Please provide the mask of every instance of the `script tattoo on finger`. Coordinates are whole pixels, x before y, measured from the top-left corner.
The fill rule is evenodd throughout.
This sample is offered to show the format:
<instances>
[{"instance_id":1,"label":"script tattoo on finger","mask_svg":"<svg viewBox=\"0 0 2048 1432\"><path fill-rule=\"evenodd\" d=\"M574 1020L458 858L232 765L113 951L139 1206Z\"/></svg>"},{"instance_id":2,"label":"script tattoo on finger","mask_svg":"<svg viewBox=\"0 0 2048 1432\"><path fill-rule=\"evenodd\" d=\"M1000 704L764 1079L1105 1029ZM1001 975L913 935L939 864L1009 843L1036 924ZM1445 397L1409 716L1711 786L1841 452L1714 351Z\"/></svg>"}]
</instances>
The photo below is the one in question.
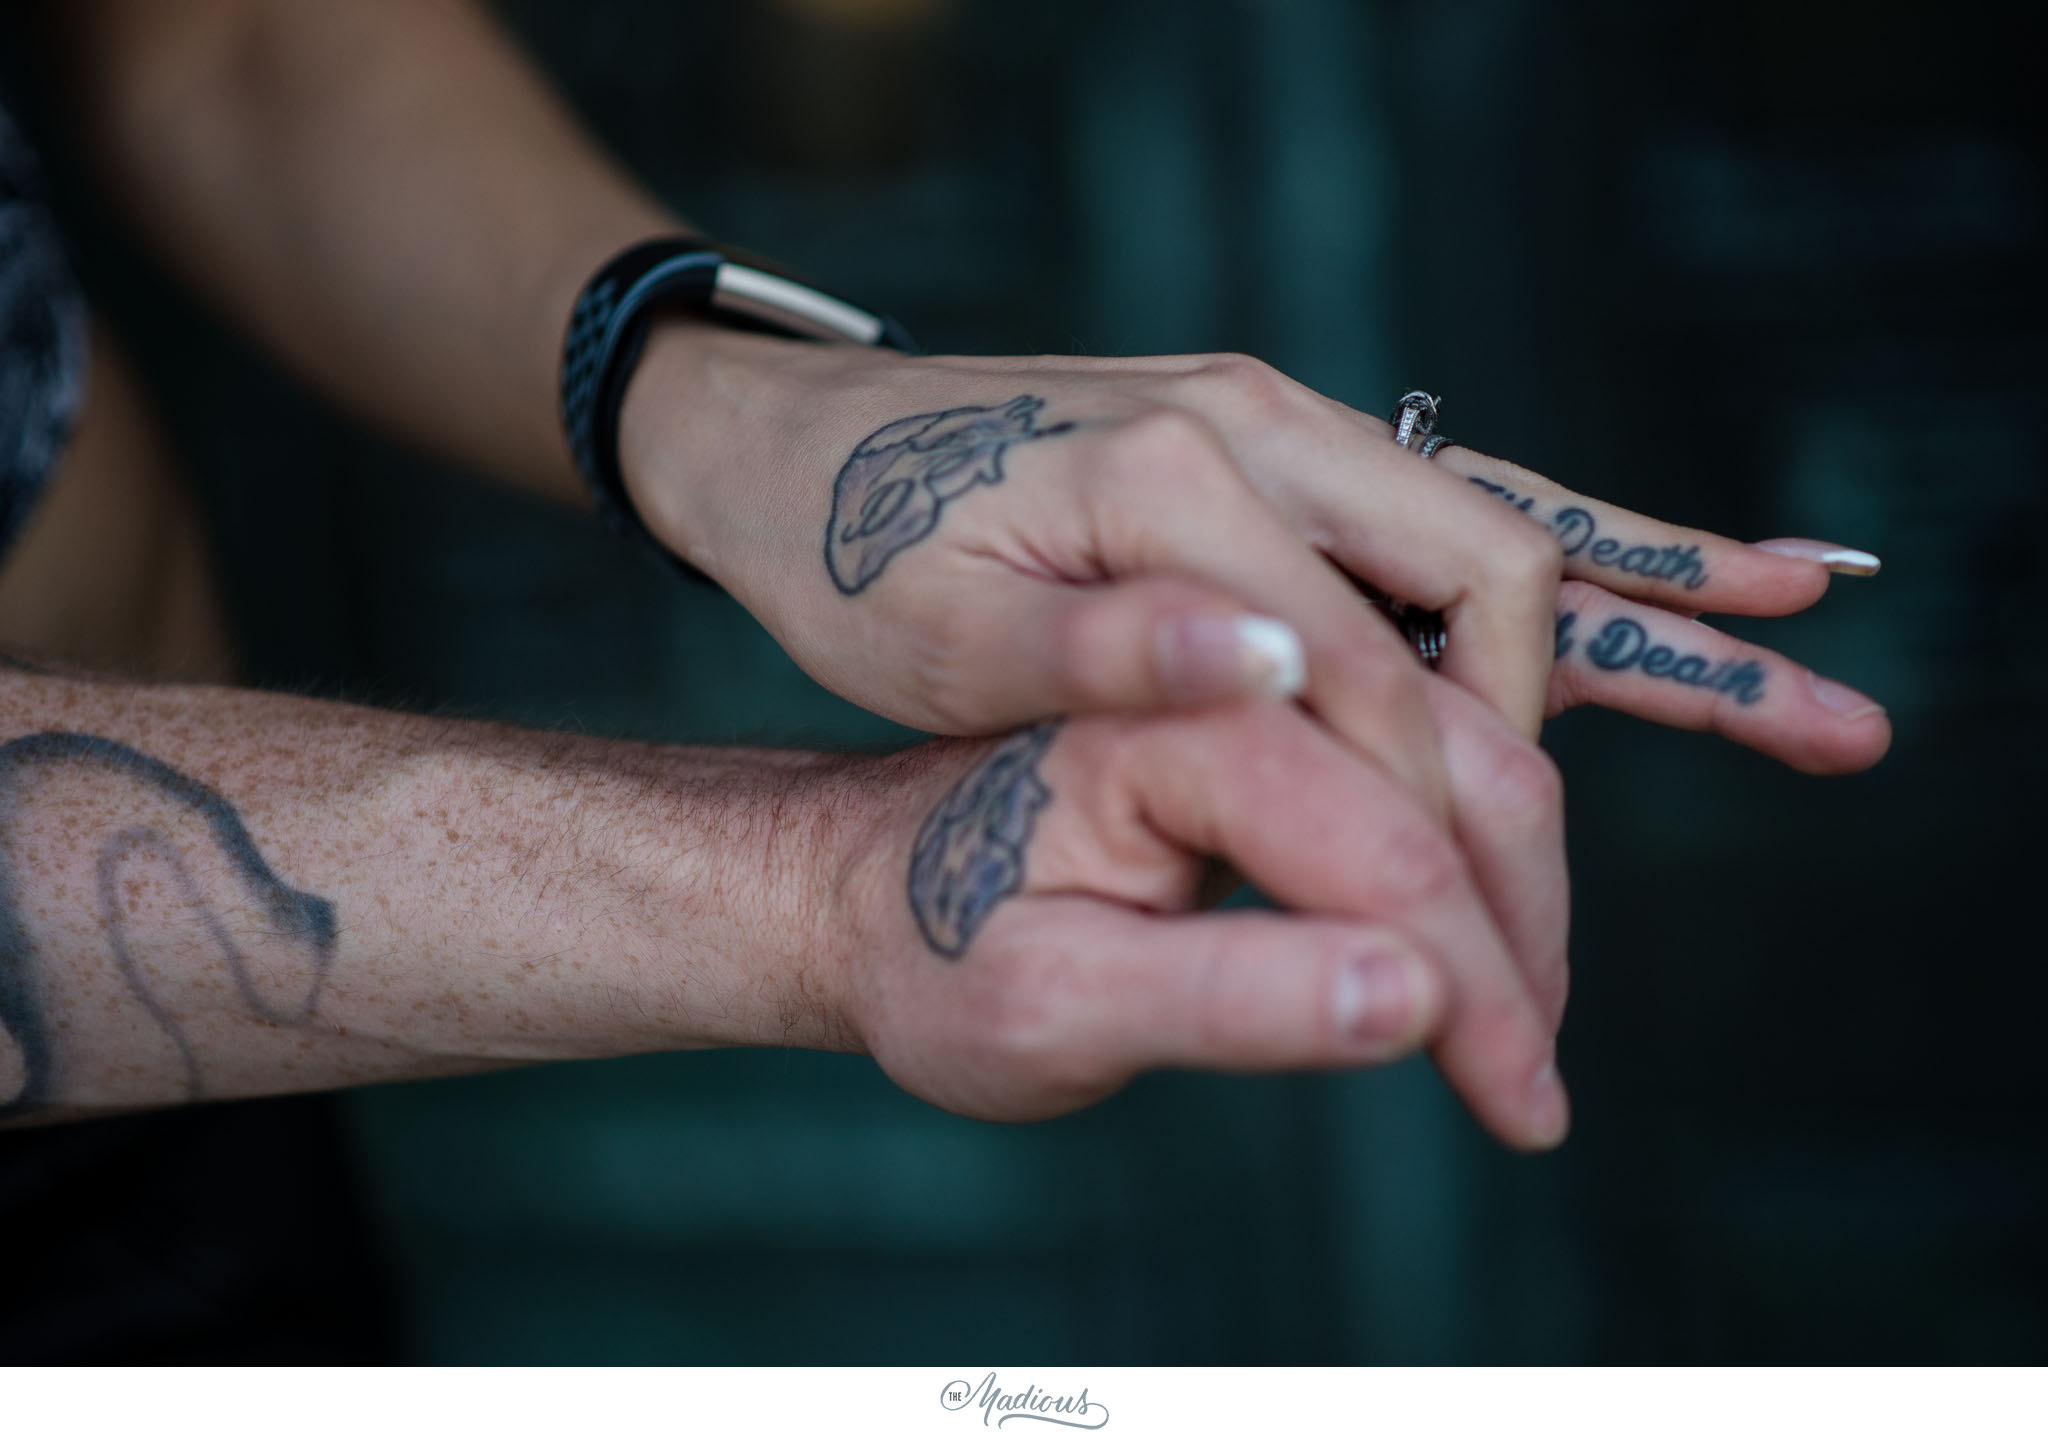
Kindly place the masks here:
<instances>
[{"instance_id":1,"label":"script tattoo on finger","mask_svg":"<svg viewBox=\"0 0 2048 1432\"><path fill-rule=\"evenodd\" d=\"M1517 493L1505 485L1477 476L1469 476L1468 481L1475 486L1501 499L1516 510L1533 516L1534 497Z\"/></svg>"},{"instance_id":2,"label":"script tattoo on finger","mask_svg":"<svg viewBox=\"0 0 2048 1432\"><path fill-rule=\"evenodd\" d=\"M945 506L979 485L1002 482L1004 454L1016 444L1058 436L1074 429L1072 421L1039 427L1043 399L1026 394L1000 406L968 406L893 421L870 435L853 450L835 479L824 545L825 564L837 588L846 595L856 595L874 581L896 554L927 538L938 526Z\"/></svg>"},{"instance_id":3,"label":"script tattoo on finger","mask_svg":"<svg viewBox=\"0 0 2048 1432\"><path fill-rule=\"evenodd\" d=\"M1599 670L1617 674L1633 670L1653 678L1667 680L1729 696L1742 705L1752 705L1764 698L1767 676L1762 664L1752 659L1725 659L1718 662L1699 653L1682 652L1670 645L1653 641L1643 624L1631 618L1618 617L1608 620L1583 647L1583 658ZM1580 649L1574 635L1577 619L1576 613L1562 613L1556 622L1554 659L1561 661Z\"/></svg>"},{"instance_id":4,"label":"script tattoo on finger","mask_svg":"<svg viewBox=\"0 0 2048 1432\"><path fill-rule=\"evenodd\" d=\"M908 902L923 939L934 952L949 959L959 959L995 907L1022 887L1027 847L1039 813L1051 802L1052 794L1037 770L1060 725L1054 720L1020 730L1005 738L954 786L924 820L913 844L908 875Z\"/></svg>"},{"instance_id":5,"label":"script tattoo on finger","mask_svg":"<svg viewBox=\"0 0 2048 1432\"><path fill-rule=\"evenodd\" d=\"M147 799L146 812L101 841L96 854L94 892L99 927L127 990L172 1045L182 1068L185 1097L196 1100L207 1095L202 1065L160 976L153 975L132 945L118 879L128 860L151 856L168 868L172 888L214 950L245 1012L268 1025L310 1025L334 957L337 929L331 902L283 883L267 864L234 807L214 789L130 746L79 732L42 732L0 744L0 1053L12 1076L0 1085L0 1118L45 1107L56 1097L56 1047L36 945L31 935L14 847L35 777L69 766L110 775ZM233 932L185 858L195 824L241 886ZM292 955L284 961L252 959L236 936L246 930L281 942Z\"/></svg>"},{"instance_id":6,"label":"script tattoo on finger","mask_svg":"<svg viewBox=\"0 0 2048 1432\"><path fill-rule=\"evenodd\" d=\"M1703 587L1709 578L1697 544L1629 544L1610 536L1600 535L1598 522L1591 512L1579 506L1562 507L1546 518L1537 516L1534 496L1522 494L1506 485L1472 475L1466 480L1535 520L1543 521L1553 531L1566 557L1581 557L1587 562L1656 581L1672 582L1690 591Z\"/></svg>"}]
</instances>

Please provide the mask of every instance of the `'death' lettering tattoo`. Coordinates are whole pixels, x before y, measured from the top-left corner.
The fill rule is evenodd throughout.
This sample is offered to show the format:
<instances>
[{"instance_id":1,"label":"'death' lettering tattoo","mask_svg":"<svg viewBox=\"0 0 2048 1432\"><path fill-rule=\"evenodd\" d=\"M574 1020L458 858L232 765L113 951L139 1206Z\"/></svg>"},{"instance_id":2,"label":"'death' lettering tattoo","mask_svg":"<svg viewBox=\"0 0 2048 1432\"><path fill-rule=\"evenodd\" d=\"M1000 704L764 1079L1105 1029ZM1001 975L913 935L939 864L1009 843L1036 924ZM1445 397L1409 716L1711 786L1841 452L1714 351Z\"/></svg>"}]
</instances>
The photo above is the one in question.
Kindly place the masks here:
<instances>
[{"instance_id":1,"label":"'death' lettering tattoo","mask_svg":"<svg viewBox=\"0 0 2048 1432\"><path fill-rule=\"evenodd\" d=\"M1633 670L1654 678L1673 681L1733 697L1739 704L1750 705L1763 699L1767 674L1756 660L1723 660L1717 663L1698 653L1683 653L1668 645L1652 641L1641 622L1618 616L1607 621L1583 649L1583 658L1600 670L1617 674ZM1576 613L1563 613L1556 619L1555 658L1561 662L1579 648L1575 635Z\"/></svg>"},{"instance_id":2,"label":"'death' lettering tattoo","mask_svg":"<svg viewBox=\"0 0 2048 1432\"><path fill-rule=\"evenodd\" d=\"M334 909L327 899L287 886L268 866L231 803L205 784L129 746L80 732L43 732L0 744L0 1053L17 1073L12 1088L0 1087L0 1118L46 1106L55 1099L57 1053L44 984L28 922L14 841L37 777L68 767L103 774L158 802L100 843L94 863L96 912L114 964L135 1000L170 1041L182 1066L186 1098L206 1095L201 1063L163 987L130 945L119 879L126 863L137 856L153 857L170 873L170 885L212 945L242 1007L254 1018L274 1025L310 1024L333 960L337 933ZM259 916L256 933L281 940L295 955L280 968L276 961L252 962L238 941L246 916L232 930L192 873L182 847L194 841L192 818L243 887L240 908Z\"/></svg>"},{"instance_id":3,"label":"'death' lettering tattoo","mask_svg":"<svg viewBox=\"0 0 2048 1432\"><path fill-rule=\"evenodd\" d=\"M836 476L824 547L825 564L840 592L854 596L872 583L896 554L926 538L938 525L945 506L978 485L1002 482L1004 453L1015 444L1057 436L1074 430L1072 421L1041 427L1035 424L1044 400L1024 394L1002 406L958 408L901 419L877 430L856 447Z\"/></svg>"},{"instance_id":4,"label":"'death' lettering tattoo","mask_svg":"<svg viewBox=\"0 0 2048 1432\"><path fill-rule=\"evenodd\" d=\"M996 906L1022 887L1027 847L1039 813L1052 801L1052 791L1039 777L1038 767L1060 724L1054 720L1023 729L1004 739L955 785L925 819L913 843L908 876L908 901L922 936L935 954L958 959Z\"/></svg>"},{"instance_id":5,"label":"'death' lettering tattoo","mask_svg":"<svg viewBox=\"0 0 2048 1432\"><path fill-rule=\"evenodd\" d=\"M1588 562L1657 581L1671 582L1695 591L1707 583L1708 575L1696 544L1678 545L1627 544L1610 536L1600 536L1597 521L1589 511L1579 506L1561 507L1546 519L1536 515L1534 498L1487 479L1471 475L1467 481L1550 527L1567 557L1582 557Z\"/></svg>"}]
</instances>

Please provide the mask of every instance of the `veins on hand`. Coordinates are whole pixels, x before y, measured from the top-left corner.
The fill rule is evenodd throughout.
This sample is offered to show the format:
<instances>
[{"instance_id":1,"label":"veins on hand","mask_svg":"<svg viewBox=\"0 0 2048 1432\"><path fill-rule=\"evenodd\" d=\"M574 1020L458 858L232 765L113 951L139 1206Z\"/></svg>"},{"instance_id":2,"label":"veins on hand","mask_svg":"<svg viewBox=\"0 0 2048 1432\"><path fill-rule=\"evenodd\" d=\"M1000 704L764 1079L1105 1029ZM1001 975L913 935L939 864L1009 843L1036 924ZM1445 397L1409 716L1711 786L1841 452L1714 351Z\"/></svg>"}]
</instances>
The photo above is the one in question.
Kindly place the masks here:
<instances>
[{"instance_id":1,"label":"veins on hand","mask_svg":"<svg viewBox=\"0 0 2048 1432\"><path fill-rule=\"evenodd\" d=\"M908 900L926 945L943 957L958 959L996 906L1022 887L1027 848L1039 813L1051 802L1052 794L1037 770L1060 725L1056 720L1021 729L1001 741L942 798L922 824L913 844L908 873Z\"/></svg>"},{"instance_id":2,"label":"veins on hand","mask_svg":"<svg viewBox=\"0 0 2048 1432\"><path fill-rule=\"evenodd\" d=\"M113 962L129 992L177 1052L187 1099L208 1094L198 1057L165 982L137 955L118 881L128 861L151 857L167 868L182 907L191 911L246 1014L263 1023L293 1027L311 1024L332 963L337 935L333 908L326 899L285 885L266 863L233 806L214 789L132 747L81 732L43 732L0 744L0 838L17 838L37 776L69 767L110 775L130 789L133 810L150 812L101 841L94 862L96 914ZM0 855L0 1118L50 1105L57 1098L57 1051L48 998L55 971L46 968L29 930L18 863L11 850ZM281 973L269 964L258 969L193 874L184 848L195 817L216 855L241 883L244 905L258 916L257 933L284 941L301 959L283 978L290 995L282 1000L264 992Z\"/></svg>"},{"instance_id":3,"label":"veins on hand","mask_svg":"<svg viewBox=\"0 0 2048 1432\"><path fill-rule=\"evenodd\" d=\"M1579 557L1596 566L1612 568L1651 580L1671 582L1693 592L1706 584L1709 578L1696 544L1678 545L1627 544L1613 537L1600 535L1598 522L1589 510L1575 505L1558 509L1546 519L1536 516L1534 496L1522 494L1505 485L1477 476L1468 476L1470 483L1552 529L1566 557Z\"/></svg>"},{"instance_id":4,"label":"veins on hand","mask_svg":"<svg viewBox=\"0 0 2048 1432\"><path fill-rule=\"evenodd\" d=\"M1012 445L1065 434L1076 426L1069 421L1043 427L1036 425L1044 400L1024 394L1004 405L963 407L901 419L883 427L858 444L836 476L824 544L824 562L840 592L854 596L873 582L896 554L926 539L938 526L945 506L980 485L1002 482L1004 454Z\"/></svg>"}]
</instances>

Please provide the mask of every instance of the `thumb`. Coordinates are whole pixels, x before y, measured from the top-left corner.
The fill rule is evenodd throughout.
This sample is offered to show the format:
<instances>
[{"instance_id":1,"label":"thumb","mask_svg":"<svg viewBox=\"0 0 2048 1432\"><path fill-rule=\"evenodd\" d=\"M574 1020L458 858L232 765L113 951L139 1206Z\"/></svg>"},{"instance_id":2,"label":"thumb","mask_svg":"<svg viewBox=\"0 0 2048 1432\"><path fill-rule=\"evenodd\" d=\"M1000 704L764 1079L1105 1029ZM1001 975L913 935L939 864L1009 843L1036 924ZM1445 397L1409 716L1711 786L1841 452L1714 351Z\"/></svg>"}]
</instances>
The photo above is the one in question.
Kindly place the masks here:
<instances>
[{"instance_id":1,"label":"thumb","mask_svg":"<svg viewBox=\"0 0 2048 1432\"><path fill-rule=\"evenodd\" d=\"M1086 587L1032 584L1032 595L993 627L1004 685L1017 685L1018 707L1035 713L1180 709L1244 700L1285 698L1300 692L1306 676L1302 642L1288 623L1246 610L1239 599L1184 578L1160 575Z\"/></svg>"}]
</instances>

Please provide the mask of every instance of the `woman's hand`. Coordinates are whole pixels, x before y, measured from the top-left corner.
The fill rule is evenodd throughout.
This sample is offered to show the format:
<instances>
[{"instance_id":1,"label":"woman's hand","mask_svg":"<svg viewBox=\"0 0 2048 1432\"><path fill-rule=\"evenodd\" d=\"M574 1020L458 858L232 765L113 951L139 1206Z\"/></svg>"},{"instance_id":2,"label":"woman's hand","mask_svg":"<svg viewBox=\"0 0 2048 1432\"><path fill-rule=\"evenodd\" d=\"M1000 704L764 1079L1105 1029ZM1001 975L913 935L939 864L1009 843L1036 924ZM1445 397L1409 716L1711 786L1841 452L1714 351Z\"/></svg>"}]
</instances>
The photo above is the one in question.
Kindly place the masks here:
<instances>
[{"instance_id":1,"label":"woman's hand","mask_svg":"<svg viewBox=\"0 0 2048 1432\"><path fill-rule=\"evenodd\" d=\"M632 498L658 536L742 600L811 674L854 701L918 728L983 733L1059 713L1201 707L1234 698L1291 693L1440 810L1446 781L1417 662L1342 574L1446 615L1449 639L1444 671L1528 735L1557 703L1550 669L1562 576L1662 608L1769 616L1803 609L1825 592L1829 569L1875 568L1871 559L1808 542L1790 556L1591 502L1525 471L1451 445L1429 463L1391 444L1386 424L1323 398L1250 359L1230 355L1132 360L903 358L870 350L802 345L677 323L658 330L628 394L621 445ZM1595 682L1575 689L1600 701L1619 687Z\"/></svg>"}]
</instances>

